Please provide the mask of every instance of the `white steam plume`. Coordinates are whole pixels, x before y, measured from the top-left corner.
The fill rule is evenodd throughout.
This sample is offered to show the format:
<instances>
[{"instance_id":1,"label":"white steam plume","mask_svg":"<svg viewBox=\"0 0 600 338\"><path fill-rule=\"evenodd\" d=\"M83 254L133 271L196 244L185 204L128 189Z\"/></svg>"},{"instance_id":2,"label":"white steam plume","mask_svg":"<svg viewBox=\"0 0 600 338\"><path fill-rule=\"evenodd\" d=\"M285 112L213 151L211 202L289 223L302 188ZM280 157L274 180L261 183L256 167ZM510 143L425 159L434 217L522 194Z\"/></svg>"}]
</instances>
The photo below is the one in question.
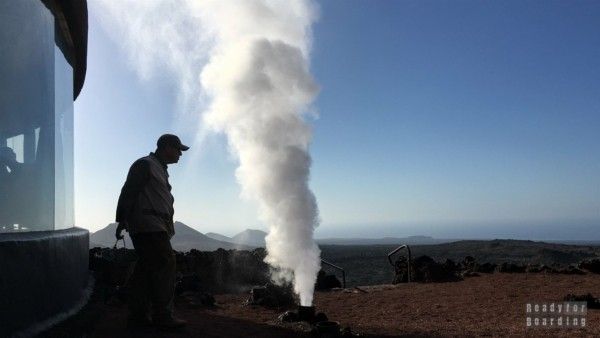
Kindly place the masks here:
<instances>
[{"instance_id":1,"label":"white steam plume","mask_svg":"<svg viewBox=\"0 0 600 338\"><path fill-rule=\"evenodd\" d=\"M317 16L312 1L261 0L135 1L101 1L100 10L106 14L103 18L118 29L119 38L127 42L132 60L142 60L139 70L145 76L154 65L166 65L179 79L185 102L190 101L190 95L207 95L210 102L203 118L206 127L226 133L232 153L240 160L236 175L242 187L243 195L258 202L262 219L270 228L266 241L268 254L266 261L278 271L277 276L292 281L302 305L311 305L316 275L320 267L320 252L313 239L314 228L318 225L318 210L316 200L308 185L311 161L308 150L312 132L304 119L317 92L317 88L309 72L308 60L311 40L311 25Z\"/></svg>"}]
</instances>

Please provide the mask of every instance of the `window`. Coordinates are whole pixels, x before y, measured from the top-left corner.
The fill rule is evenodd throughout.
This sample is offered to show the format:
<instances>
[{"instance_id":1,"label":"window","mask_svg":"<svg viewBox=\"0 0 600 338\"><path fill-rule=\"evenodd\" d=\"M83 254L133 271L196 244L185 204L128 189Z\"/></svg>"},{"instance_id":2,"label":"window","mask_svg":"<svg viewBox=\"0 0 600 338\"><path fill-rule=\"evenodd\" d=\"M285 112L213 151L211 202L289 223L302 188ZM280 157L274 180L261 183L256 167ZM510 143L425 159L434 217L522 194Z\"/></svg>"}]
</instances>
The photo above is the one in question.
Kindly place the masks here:
<instances>
[{"instance_id":1,"label":"window","mask_svg":"<svg viewBox=\"0 0 600 338\"><path fill-rule=\"evenodd\" d=\"M61 34L55 34L54 17L40 0L20 0L16 1L0 1L0 232L53 230L74 226L73 211L73 70L60 48L63 44Z\"/></svg>"}]
</instances>

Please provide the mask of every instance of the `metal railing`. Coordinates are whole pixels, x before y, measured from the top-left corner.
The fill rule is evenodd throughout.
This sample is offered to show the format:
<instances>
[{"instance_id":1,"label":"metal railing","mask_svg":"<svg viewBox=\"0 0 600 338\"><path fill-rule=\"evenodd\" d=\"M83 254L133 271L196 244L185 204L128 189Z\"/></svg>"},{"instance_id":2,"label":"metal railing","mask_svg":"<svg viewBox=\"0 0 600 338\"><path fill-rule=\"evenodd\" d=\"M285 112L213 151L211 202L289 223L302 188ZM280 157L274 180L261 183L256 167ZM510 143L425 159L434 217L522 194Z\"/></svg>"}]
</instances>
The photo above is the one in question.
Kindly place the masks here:
<instances>
[{"instance_id":1,"label":"metal railing","mask_svg":"<svg viewBox=\"0 0 600 338\"><path fill-rule=\"evenodd\" d=\"M393 262L391 257L396 253L401 250L405 248L407 249L408 255L407 267L408 275L408 282L411 282L411 251L409 246L407 245L402 245L392 251L387 255L389 263L395 268L395 264Z\"/></svg>"},{"instance_id":2,"label":"metal railing","mask_svg":"<svg viewBox=\"0 0 600 338\"><path fill-rule=\"evenodd\" d=\"M322 264L324 264L334 268L342 272L343 284L343 288L346 288L346 277L345 270L342 268L332 263L325 260L321 259Z\"/></svg>"}]
</instances>

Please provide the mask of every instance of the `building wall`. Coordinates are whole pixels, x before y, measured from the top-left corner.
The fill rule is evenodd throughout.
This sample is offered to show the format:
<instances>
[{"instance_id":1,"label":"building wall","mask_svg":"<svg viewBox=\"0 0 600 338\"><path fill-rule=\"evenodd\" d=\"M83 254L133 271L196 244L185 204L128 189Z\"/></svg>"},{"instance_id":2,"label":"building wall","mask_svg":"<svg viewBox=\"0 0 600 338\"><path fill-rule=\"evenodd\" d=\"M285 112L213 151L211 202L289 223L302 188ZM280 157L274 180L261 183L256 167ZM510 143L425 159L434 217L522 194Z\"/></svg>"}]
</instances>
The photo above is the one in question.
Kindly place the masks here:
<instances>
[{"instance_id":1,"label":"building wall","mask_svg":"<svg viewBox=\"0 0 600 338\"><path fill-rule=\"evenodd\" d=\"M88 284L88 257L89 235L87 230L74 228L63 230L5 234L0 237L0 265L1 269L0 278L0 337L9 337L17 332L32 330L36 324L46 321L50 322L61 314L69 311L75 307L87 296L85 288Z\"/></svg>"}]
</instances>

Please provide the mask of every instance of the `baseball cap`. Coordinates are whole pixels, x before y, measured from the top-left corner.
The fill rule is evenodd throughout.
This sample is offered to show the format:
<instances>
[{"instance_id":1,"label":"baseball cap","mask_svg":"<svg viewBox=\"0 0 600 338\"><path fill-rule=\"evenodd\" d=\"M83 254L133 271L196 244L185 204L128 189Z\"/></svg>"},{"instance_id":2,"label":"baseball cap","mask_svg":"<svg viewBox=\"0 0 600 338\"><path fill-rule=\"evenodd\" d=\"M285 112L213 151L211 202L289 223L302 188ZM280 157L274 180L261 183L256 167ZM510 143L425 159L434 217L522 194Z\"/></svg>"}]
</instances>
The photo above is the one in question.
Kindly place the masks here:
<instances>
[{"instance_id":1,"label":"baseball cap","mask_svg":"<svg viewBox=\"0 0 600 338\"><path fill-rule=\"evenodd\" d=\"M160 136L158 140L157 141L157 147L160 148L167 146L174 147L184 151L188 150L190 148L187 146L182 144L178 136L171 134L165 134L161 136Z\"/></svg>"}]
</instances>

